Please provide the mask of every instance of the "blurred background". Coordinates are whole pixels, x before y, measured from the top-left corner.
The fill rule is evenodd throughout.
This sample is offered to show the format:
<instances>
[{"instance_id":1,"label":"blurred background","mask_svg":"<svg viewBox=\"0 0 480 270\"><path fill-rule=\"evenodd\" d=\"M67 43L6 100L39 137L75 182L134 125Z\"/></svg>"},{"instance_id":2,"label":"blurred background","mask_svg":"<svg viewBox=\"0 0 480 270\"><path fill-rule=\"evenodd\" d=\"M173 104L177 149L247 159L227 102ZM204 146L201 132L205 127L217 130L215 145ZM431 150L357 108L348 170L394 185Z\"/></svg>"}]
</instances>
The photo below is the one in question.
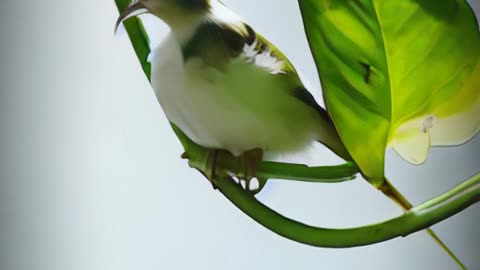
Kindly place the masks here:
<instances>
[{"instance_id":1,"label":"blurred background","mask_svg":"<svg viewBox=\"0 0 480 270\"><path fill-rule=\"evenodd\" d=\"M348 249L326 249L309 247L282 238L262 227L237 209L180 158L181 147L169 126L138 63L123 29L115 36L112 29L118 14L113 0L103 1L25 1L3 0L0 10L0 270L74 270L226 269L457 269L455 264L425 232L371 246ZM258 198L283 214L310 224L326 227L351 227L379 221L402 214L398 208L359 178L353 182L331 185L271 181ZM387 175L415 205L444 192L480 170L480 135L465 146L432 149L428 163L419 167L409 165L392 152L388 152ZM307 46L296 1L263 0L259 1L223 0L228 5L280 48L304 74L319 101L320 89L314 65ZM480 269L480 203L432 227L470 269ZM165 34L168 29L159 21L146 14L145 19L155 45ZM308 156L306 161L322 164L339 162L322 147L316 147ZM480 0L471 0L476 13L480 15Z\"/></svg>"}]
</instances>

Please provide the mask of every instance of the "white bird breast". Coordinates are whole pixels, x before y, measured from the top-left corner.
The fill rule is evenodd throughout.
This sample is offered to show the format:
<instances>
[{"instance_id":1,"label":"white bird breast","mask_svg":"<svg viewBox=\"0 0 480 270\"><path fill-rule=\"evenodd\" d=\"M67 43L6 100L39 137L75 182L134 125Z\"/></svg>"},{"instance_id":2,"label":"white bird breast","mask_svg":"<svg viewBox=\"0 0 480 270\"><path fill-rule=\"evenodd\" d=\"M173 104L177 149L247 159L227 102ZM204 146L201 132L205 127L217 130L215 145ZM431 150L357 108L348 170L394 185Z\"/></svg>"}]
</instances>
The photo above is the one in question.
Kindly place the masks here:
<instances>
[{"instance_id":1,"label":"white bird breast","mask_svg":"<svg viewBox=\"0 0 480 270\"><path fill-rule=\"evenodd\" d=\"M231 61L225 72L206 66L200 58L189 59L185 64L180 46L171 34L152 52L149 60L152 65L152 86L159 102L169 121L175 124L190 138L198 144L207 147L227 150L237 155L254 148L259 148L281 154L287 152L300 150L315 139L315 122L318 117L312 109L281 89L283 83L265 69L250 63L241 58Z\"/></svg>"}]
</instances>

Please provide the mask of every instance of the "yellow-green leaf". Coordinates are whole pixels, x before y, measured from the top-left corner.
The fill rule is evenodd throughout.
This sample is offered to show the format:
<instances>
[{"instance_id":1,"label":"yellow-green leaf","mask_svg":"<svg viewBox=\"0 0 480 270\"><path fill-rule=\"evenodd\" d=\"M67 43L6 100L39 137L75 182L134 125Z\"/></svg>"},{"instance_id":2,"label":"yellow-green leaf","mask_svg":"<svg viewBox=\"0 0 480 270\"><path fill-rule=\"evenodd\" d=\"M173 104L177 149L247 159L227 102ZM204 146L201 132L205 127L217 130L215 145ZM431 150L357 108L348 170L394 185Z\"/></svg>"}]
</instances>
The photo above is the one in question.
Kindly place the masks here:
<instances>
[{"instance_id":1,"label":"yellow-green leaf","mask_svg":"<svg viewBox=\"0 0 480 270\"><path fill-rule=\"evenodd\" d=\"M309 42L319 70L326 104L344 143L368 180L377 186L383 181L385 149L390 145L405 159L416 164L424 163L431 145L451 145L465 142L480 129L480 34L475 16L468 4L462 0L299 0Z\"/></svg>"}]
</instances>

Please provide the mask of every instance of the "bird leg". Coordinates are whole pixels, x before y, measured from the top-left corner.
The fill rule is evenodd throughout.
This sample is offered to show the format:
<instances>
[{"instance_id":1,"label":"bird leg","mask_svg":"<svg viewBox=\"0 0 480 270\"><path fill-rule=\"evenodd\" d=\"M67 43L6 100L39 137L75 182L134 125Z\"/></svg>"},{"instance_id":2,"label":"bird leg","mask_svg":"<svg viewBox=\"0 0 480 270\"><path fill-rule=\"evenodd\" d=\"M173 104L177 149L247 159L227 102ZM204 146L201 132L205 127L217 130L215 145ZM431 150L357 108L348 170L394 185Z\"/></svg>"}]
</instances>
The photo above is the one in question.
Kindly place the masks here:
<instances>
[{"instance_id":1,"label":"bird leg","mask_svg":"<svg viewBox=\"0 0 480 270\"><path fill-rule=\"evenodd\" d=\"M258 179L258 187L251 190L251 183L257 174L258 167L263 157L263 150L256 148L245 152L241 155L237 157L233 155L228 151L215 149L208 149L201 158L194 159L186 153L181 158L189 159L189 163L191 167L195 168L203 174L211 183L215 190L217 188L216 181L225 176L235 177L239 179L239 181L244 180L246 184L245 189L254 193L258 193L265 184L267 179Z\"/></svg>"},{"instance_id":2,"label":"bird leg","mask_svg":"<svg viewBox=\"0 0 480 270\"><path fill-rule=\"evenodd\" d=\"M214 189L217 189L216 180L219 176L222 176L222 172L220 164L216 164L218 160L227 160L232 159L231 154L227 152L222 150L212 149L208 149L206 152L206 157L200 163L194 161L190 158L188 158L188 154L184 155L189 159L189 165L194 168L196 168L199 172L203 174L212 185ZM201 164L201 166L198 166L197 163Z\"/></svg>"},{"instance_id":3,"label":"bird leg","mask_svg":"<svg viewBox=\"0 0 480 270\"><path fill-rule=\"evenodd\" d=\"M245 152L237 157L233 156L230 152L223 150L211 150L207 164L206 176L216 189L215 179L216 180L218 176L233 176L239 179L239 181L245 180L245 190L254 192L260 188L261 184L259 179L258 189L252 190L251 185L252 181L257 175L258 167L263 158L263 150L256 148Z\"/></svg>"},{"instance_id":4,"label":"bird leg","mask_svg":"<svg viewBox=\"0 0 480 270\"><path fill-rule=\"evenodd\" d=\"M260 179L258 179L258 187L254 189L251 188L252 181L257 175L258 166L263 159L263 152L260 148L256 148L245 152L241 155L238 158L240 165L241 169L238 175L235 175L240 179L244 179L246 183L245 189L254 192L258 192L262 186Z\"/></svg>"}]
</instances>

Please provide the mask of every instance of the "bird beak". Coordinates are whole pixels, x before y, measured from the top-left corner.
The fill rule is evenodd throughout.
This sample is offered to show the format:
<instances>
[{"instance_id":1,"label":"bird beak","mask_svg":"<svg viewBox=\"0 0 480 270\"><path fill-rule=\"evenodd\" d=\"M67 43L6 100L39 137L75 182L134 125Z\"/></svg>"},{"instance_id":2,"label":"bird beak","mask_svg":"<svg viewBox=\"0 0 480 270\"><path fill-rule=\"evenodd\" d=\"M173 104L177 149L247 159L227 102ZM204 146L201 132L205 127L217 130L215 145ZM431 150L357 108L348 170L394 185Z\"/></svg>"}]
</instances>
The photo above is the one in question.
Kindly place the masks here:
<instances>
[{"instance_id":1,"label":"bird beak","mask_svg":"<svg viewBox=\"0 0 480 270\"><path fill-rule=\"evenodd\" d=\"M135 0L137 1L132 2L126 9L119 17L115 25L115 32L117 32L117 30L120 24L124 21L132 17L137 16L141 14L147 13L149 12L147 8L143 5L140 0Z\"/></svg>"}]
</instances>

